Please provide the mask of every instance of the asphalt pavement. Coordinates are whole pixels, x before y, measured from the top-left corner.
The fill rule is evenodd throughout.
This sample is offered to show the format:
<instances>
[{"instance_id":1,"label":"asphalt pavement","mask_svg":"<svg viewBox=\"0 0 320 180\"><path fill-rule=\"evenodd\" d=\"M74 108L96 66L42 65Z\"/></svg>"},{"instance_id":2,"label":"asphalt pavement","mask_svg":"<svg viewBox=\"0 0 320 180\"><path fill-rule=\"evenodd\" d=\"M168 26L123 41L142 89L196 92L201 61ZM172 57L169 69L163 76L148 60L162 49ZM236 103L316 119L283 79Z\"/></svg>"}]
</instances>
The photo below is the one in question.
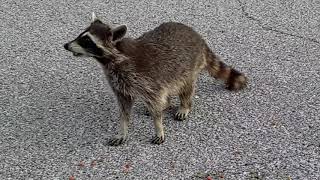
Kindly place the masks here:
<instances>
[{"instance_id":1,"label":"asphalt pavement","mask_svg":"<svg viewBox=\"0 0 320 180\"><path fill-rule=\"evenodd\" d=\"M51 1L47 0L23 1L2 0L0 9L0 179L90 179L94 180L115 179L229 179L313 180L320 179L320 5L319 1L270 1L238 0L160 1L156 0L126 1L94 0L90 1L64 0ZM129 27L127 36L136 37L166 21L182 22L193 27L205 38L210 46L226 63L247 74L250 86L240 92L230 92L224 89L222 84L204 73L199 78L192 112L186 121L180 122L173 119L175 106L167 111L164 120L166 136L166 142L161 145L151 145L150 141L154 134L152 119L144 114L145 109L142 102L138 101L135 105L131 117L128 142L118 147L107 147L106 143L118 130L118 112L115 99L105 79L101 68L95 60L88 58L78 58L63 49L63 44L77 36L90 22L91 12L95 12L104 21L113 25L125 24ZM174 106L179 103L175 97Z\"/></svg>"}]
</instances>

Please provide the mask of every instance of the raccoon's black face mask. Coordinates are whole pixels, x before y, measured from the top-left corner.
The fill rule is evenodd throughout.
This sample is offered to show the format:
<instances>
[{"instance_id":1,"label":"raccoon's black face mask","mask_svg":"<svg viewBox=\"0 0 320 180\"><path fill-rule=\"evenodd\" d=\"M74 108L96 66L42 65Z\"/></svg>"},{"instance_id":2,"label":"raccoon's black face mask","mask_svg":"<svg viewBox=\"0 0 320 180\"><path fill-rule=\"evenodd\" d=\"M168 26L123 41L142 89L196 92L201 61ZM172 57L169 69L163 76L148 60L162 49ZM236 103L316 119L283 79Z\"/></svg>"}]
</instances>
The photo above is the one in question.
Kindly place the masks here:
<instances>
[{"instance_id":1,"label":"raccoon's black face mask","mask_svg":"<svg viewBox=\"0 0 320 180\"><path fill-rule=\"evenodd\" d=\"M123 38L128 28L124 25L119 26L115 28L112 28L98 19L93 15L92 21L91 25L74 40L64 45L65 49L72 52L76 56L84 56L102 58L100 57L113 55L115 47L114 48L115 43Z\"/></svg>"}]
</instances>

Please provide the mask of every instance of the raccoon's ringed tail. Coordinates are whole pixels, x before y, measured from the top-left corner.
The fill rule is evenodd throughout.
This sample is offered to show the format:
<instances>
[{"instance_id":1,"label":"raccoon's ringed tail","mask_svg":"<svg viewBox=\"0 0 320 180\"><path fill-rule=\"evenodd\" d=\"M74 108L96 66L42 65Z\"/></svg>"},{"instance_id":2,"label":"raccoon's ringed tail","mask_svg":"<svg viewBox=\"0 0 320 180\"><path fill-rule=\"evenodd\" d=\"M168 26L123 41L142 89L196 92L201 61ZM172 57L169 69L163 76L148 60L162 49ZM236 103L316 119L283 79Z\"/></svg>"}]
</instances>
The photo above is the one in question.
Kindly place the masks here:
<instances>
[{"instance_id":1,"label":"raccoon's ringed tail","mask_svg":"<svg viewBox=\"0 0 320 180\"><path fill-rule=\"evenodd\" d=\"M247 79L243 73L241 73L235 69L227 65L223 62L208 48L207 49L206 57L207 63L207 69L210 75L217 79L224 81L226 85L226 89L231 90L239 90L243 88L247 85Z\"/></svg>"}]
</instances>

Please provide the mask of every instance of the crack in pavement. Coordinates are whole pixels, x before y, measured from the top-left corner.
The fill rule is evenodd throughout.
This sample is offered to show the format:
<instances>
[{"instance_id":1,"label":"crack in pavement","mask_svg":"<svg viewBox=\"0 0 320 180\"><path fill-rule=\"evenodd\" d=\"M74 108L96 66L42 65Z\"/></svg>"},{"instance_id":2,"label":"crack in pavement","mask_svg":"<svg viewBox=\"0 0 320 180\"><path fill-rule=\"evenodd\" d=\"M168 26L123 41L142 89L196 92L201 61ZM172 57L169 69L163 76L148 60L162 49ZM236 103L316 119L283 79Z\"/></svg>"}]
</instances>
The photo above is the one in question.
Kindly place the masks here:
<instances>
[{"instance_id":1,"label":"crack in pavement","mask_svg":"<svg viewBox=\"0 0 320 180\"><path fill-rule=\"evenodd\" d=\"M319 42L317 39L305 37L300 35L288 33L289 32L282 31L269 26L265 26L260 19L258 19L255 17L251 15L247 12L246 13L245 4L239 0L237 0L240 5L242 13L247 19L257 22L262 28L263 29L267 31L272 31L281 34L290 36L295 37L309 41L319 44L320 44L320 40Z\"/></svg>"}]
</instances>

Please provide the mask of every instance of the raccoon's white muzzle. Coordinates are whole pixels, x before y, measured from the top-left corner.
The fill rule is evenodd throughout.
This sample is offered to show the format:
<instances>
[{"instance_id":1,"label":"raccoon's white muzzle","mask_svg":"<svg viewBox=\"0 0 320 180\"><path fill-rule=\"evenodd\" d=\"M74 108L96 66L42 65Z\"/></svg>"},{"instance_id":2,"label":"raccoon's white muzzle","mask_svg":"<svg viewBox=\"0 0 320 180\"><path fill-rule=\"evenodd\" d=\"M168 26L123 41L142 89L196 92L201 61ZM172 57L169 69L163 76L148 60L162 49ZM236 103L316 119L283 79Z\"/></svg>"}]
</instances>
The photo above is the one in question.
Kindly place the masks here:
<instances>
[{"instance_id":1,"label":"raccoon's white muzzle","mask_svg":"<svg viewBox=\"0 0 320 180\"><path fill-rule=\"evenodd\" d=\"M78 56L85 55L87 54L85 50L79 45L75 42L69 42L71 43L66 43L64 46L65 49L72 52L74 56Z\"/></svg>"}]
</instances>

